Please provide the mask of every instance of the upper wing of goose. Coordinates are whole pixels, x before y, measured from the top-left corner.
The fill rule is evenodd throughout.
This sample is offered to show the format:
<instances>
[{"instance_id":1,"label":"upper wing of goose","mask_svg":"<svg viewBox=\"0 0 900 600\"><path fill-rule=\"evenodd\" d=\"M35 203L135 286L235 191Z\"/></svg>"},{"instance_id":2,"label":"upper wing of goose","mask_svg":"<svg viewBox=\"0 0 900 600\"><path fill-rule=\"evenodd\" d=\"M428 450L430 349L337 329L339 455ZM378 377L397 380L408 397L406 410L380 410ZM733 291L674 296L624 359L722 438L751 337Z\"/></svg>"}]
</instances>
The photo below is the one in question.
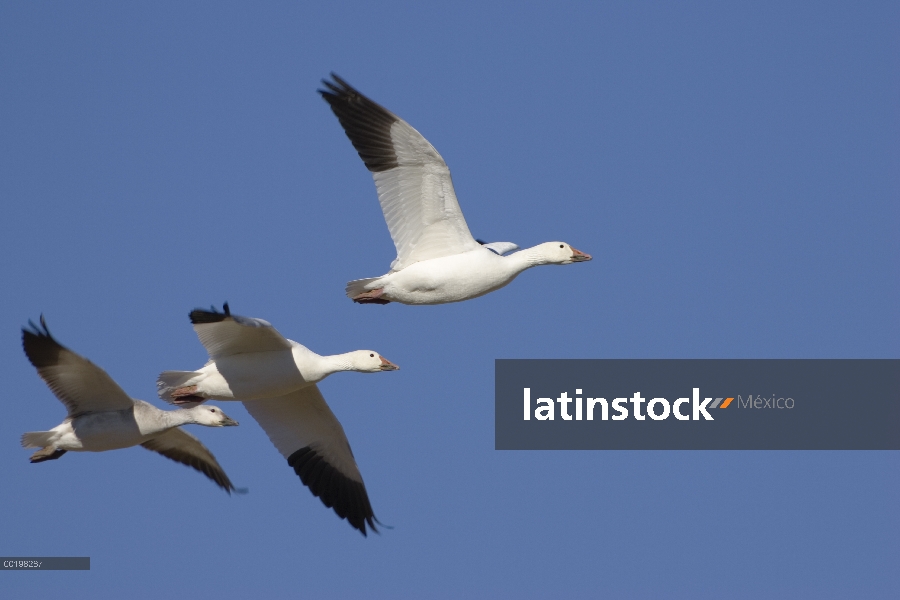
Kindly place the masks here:
<instances>
[{"instance_id":1,"label":"upper wing of goose","mask_svg":"<svg viewBox=\"0 0 900 600\"><path fill-rule=\"evenodd\" d=\"M361 476L342 426L330 409L316 385L312 385L287 395L271 399L243 402L246 409L265 431L271 441L311 492L322 500L325 506L333 508L339 517L347 519L352 526L366 535L366 525L376 532L374 514Z\"/></svg>"},{"instance_id":2,"label":"upper wing of goose","mask_svg":"<svg viewBox=\"0 0 900 600\"><path fill-rule=\"evenodd\" d=\"M58 398L67 408L69 417L73 418L90 412L115 411L131 408L134 402L117 383L103 370L88 360L58 343L51 335L42 315L39 326L30 323L31 330L23 328L23 348L29 360L36 369L39 375Z\"/></svg>"},{"instance_id":3,"label":"upper wing of goose","mask_svg":"<svg viewBox=\"0 0 900 600\"><path fill-rule=\"evenodd\" d=\"M190 318L196 333L212 359L219 357L245 353L273 351L291 349L291 344L268 322L261 319L232 315L226 302L221 313L213 309L209 310L197 309L191 311Z\"/></svg>"},{"instance_id":4,"label":"upper wing of goose","mask_svg":"<svg viewBox=\"0 0 900 600\"><path fill-rule=\"evenodd\" d=\"M347 135L374 178L383 212L397 251L397 257L390 267L395 271L419 261L462 253L479 247L470 232L455 195L449 169L439 153L419 132L397 116L360 93L333 73L334 82L322 81L327 89L320 92L339 120Z\"/></svg>"}]
</instances>

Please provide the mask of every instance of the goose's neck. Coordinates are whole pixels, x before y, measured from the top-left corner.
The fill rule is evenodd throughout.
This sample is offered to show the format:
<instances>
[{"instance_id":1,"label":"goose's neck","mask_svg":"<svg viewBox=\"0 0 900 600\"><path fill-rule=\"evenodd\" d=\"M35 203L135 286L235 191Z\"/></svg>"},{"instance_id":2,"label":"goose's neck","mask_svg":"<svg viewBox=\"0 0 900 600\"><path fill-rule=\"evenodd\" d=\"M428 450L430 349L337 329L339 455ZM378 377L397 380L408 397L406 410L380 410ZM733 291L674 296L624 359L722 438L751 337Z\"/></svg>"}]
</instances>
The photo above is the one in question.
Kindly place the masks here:
<instances>
[{"instance_id":1,"label":"goose's neck","mask_svg":"<svg viewBox=\"0 0 900 600\"><path fill-rule=\"evenodd\" d=\"M187 409L163 410L147 402L135 399L133 409L133 416L143 434L149 434L160 433L184 424L196 422L191 411Z\"/></svg>"},{"instance_id":2,"label":"goose's neck","mask_svg":"<svg viewBox=\"0 0 900 600\"><path fill-rule=\"evenodd\" d=\"M177 410L159 411L163 413L163 418L162 420L166 429L170 429L176 427L187 424L193 424L198 422L194 415L193 411L189 409L175 409Z\"/></svg>"},{"instance_id":3,"label":"goose's neck","mask_svg":"<svg viewBox=\"0 0 900 600\"><path fill-rule=\"evenodd\" d=\"M507 262L511 270L517 274L531 267L547 264L547 259L543 252L536 246L535 247L527 248L504 257L505 262Z\"/></svg>"},{"instance_id":4,"label":"goose's neck","mask_svg":"<svg viewBox=\"0 0 900 600\"><path fill-rule=\"evenodd\" d=\"M350 353L342 354L324 356L316 355L317 359L315 363L312 381L318 381L333 373L353 370L353 366L350 357Z\"/></svg>"}]
</instances>

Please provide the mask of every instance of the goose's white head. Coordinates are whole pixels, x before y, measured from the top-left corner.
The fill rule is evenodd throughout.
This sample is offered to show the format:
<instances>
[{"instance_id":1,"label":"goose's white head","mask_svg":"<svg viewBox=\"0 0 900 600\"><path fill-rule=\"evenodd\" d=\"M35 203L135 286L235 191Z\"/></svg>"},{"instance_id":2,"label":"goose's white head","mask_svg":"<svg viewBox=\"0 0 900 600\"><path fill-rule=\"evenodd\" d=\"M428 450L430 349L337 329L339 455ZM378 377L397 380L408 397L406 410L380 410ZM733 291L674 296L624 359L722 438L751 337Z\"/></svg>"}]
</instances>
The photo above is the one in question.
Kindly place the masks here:
<instances>
[{"instance_id":1,"label":"goose's white head","mask_svg":"<svg viewBox=\"0 0 900 600\"><path fill-rule=\"evenodd\" d=\"M593 257L572 247L568 244L563 242L548 242L537 246L542 256L548 264L557 264L562 265L580 262L590 261Z\"/></svg>"},{"instance_id":2,"label":"goose's white head","mask_svg":"<svg viewBox=\"0 0 900 600\"><path fill-rule=\"evenodd\" d=\"M213 427L236 426L240 424L226 415L222 410L215 406L205 404L188 409L184 409L191 412L196 424Z\"/></svg>"},{"instance_id":3,"label":"goose's white head","mask_svg":"<svg viewBox=\"0 0 900 600\"><path fill-rule=\"evenodd\" d=\"M399 366L389 361L375 351L367 350L358 350L348 354L349 361L352 370L362 372L374 372L398 370Z\"/></svg>"}]
</instances>

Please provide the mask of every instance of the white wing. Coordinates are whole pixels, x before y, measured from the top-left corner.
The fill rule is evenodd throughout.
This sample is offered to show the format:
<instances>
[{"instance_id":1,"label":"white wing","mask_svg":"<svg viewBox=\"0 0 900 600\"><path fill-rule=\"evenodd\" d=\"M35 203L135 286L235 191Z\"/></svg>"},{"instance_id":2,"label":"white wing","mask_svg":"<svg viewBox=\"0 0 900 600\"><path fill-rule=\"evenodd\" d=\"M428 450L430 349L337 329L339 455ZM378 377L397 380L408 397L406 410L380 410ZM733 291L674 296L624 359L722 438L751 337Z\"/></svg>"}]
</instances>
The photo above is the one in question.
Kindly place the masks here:
<instances>
[{"instance_id":1,"label":"white wing","mask_svg":"<svg viewBox=\"0 0 900 600\"><path fill-rule=\"evenodd\" d=\"M191 311L190 318L198 337L212 359L236 354L273 351L291 349L291 344L271 324L264 320L231 314L227 303L225 302L223 314L213 309L209 311L198 309Z\"/></svg>"},{"instance_id":2,"label":"white wing","mask_svg":"<svg viewBox=\"0 0 900 600\"><path fill-rule=\"evenodd\" d=\"M247 401L243 403L249 413L262 427L272 442L310 491L354 527L366 535L366 524L375 532L374 515L363 481L342 426L331 411L316 385L312 385L287 395L271 399Z\"/></svg>"},{"instance_id":3,"label":"white wing","mask_svg":"<svg viewBox=\"0 0 900 600\"><path fill-rule=\"evenodd\" d=\"M360 93L333 73L334 83L322 81L329 91L319 90L331 107L360 156L373 175L384 216L397 250L397 258L390 266L396 272L418 261L457 254L478 248L478 244L471 235L455 195L449 169L440 155L424 137L406 122Z\"/></svg>"},{"instance_id":4,"label":"white wing","mask_svg":"<svg viewBox=\"0 0 900 600\"><path fill-rule=\"evenodd\" d=\"M90 412L117 411L131 408L134 402L108 374L90 361L59 344L51 335L42 316L40 320L41 327L31 324L31 330L23 329L23 348L29 360L36 369L39 375L58 398L67 408L69 417L73 418Z\"/></svg>"},{"instance_id":5,"label":"white wing","mask_svg":"<svg viewBox=\"0 0 900 600\"><path fill-rule=\"evenodd\" d=\"M191 467L202 473L230 494L235 488L213 455L198 439L179 428L173 428L142 444L143 447L156 452L170 459Z\"/></svg>"}]
</instances>

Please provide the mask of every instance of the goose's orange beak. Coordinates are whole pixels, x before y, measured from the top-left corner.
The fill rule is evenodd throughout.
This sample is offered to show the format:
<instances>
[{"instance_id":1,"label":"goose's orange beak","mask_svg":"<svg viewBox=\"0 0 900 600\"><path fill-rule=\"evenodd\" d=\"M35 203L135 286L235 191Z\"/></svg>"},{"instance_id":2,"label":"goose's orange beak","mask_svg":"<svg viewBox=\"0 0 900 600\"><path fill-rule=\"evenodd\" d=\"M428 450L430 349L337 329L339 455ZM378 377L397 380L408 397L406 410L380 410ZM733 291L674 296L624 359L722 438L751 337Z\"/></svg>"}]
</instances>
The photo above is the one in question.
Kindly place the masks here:
<instances>
[{"instance_id":1,"label":"goose's orange beak","mask_svg":"<svg viewBox=\"0 0 900 600\"><path fill-rule=\"evenodd\" d=\"M573 253L571 261L576 262L580 262L589 261L592 259L591 255L582 252L578 250L573 247L572 250Z\"/></svg>"},{"instance_id":2,"label":"goose's orange beak","mask_svg":"<svg viewBox=\"0 0 900 600\"><path fill-rule=\"evenodd\" d=\"M389 361L382 356L380 356L381 362L381 371L388 371L399 370L399 366Z\"/></svg>"}]
</instances>

